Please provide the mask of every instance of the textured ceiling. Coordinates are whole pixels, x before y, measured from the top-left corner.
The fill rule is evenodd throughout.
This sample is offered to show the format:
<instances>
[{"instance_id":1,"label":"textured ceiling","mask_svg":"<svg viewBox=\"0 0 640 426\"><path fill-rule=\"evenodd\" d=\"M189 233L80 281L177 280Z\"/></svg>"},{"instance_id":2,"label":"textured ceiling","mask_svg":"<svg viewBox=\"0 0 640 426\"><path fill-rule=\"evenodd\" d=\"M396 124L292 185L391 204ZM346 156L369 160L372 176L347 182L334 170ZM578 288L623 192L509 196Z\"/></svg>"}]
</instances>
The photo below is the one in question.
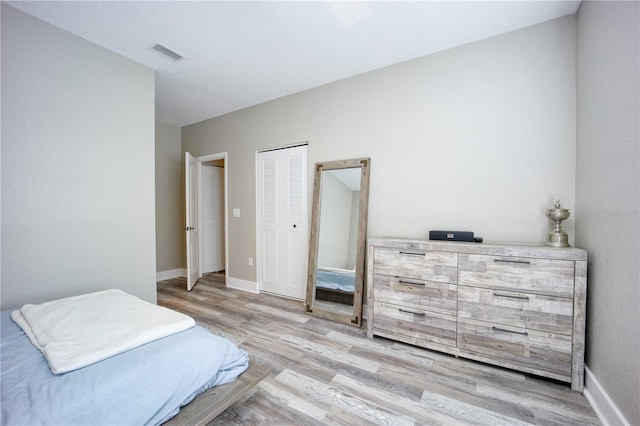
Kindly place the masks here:
<instances>
[{"instance_id":1,"label":"textured ceiling","mask_svg":"<svg viewBox=\"0 0 640 426\"><path fill-rule=\"evenodd\" d=\"M11 6L156 70L156 120L182 126L376 69L560 17L576 13L581 1L505 1L374 1L370 2L268 1L9 1ZM183 56L184 60L173 62L148 49L157 42Z\"/></svg>"}]
</instances>

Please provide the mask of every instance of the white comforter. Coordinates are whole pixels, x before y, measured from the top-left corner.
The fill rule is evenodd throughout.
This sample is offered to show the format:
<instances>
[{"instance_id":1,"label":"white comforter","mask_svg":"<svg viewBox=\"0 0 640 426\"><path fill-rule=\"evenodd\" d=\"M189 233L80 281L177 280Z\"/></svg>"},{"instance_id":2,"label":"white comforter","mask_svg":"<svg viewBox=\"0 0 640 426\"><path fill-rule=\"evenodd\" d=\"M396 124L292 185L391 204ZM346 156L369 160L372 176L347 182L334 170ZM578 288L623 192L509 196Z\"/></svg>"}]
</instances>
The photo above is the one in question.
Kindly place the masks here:
<instances>
[{"instance_id":1,"label":"white comforter","mask_svg":"<svg viewBox=\"0 0 640 426\"><path fill-rule=\"evenodd\" d=\"M61 299L36 305L30 304L25 305L19 310L12 312L11 317L25 332L33 343L44 355L53 373L60 374L81 368L158 339L193 327L195 323L191 317L141 300L120 290L108 290L99 292Z\"/></svg>"}]
</instances>

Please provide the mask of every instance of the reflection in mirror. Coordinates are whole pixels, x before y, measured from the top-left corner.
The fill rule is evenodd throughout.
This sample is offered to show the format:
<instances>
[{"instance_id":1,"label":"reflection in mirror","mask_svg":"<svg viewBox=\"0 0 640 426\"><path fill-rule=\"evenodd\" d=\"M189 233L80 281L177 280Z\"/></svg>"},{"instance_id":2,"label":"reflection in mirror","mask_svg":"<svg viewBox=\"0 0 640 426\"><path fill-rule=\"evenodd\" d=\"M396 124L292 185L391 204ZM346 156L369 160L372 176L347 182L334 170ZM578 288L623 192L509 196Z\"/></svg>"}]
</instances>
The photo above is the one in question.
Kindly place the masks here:
<instances>
[{"instance_id":1,"label":"reflection in mirror","mask_svg":"<svg viewBox=\"0 0 640 426\"><path fill-rule=\"evenodd\" d=\"M364 274L364 255L366 240L369 170L369 158L367 158L316 164L314 188L314 203L311 227L311 236L306 311L318 316L359 326L362 320L362 302Z\"/></svg>"}]
</instances>

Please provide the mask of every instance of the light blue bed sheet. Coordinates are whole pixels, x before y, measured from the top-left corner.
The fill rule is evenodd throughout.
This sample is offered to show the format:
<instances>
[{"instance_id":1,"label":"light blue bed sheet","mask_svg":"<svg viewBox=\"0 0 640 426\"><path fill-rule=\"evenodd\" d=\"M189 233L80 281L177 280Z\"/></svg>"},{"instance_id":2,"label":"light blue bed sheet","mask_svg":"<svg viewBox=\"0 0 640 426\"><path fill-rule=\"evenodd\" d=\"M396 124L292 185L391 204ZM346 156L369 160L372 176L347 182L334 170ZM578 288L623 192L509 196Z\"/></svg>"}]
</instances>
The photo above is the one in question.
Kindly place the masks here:
<instances>
[{"instance_id":1,"label":"light blue bed sheet","mask_svg":"<svg viewBox=\"0 0 640 426\"><path fill-rule=\"evenodd\" d=\"M321 288L335 290L339 290L344 292L353 293L355 289L355 271L334 269L332 268L318 268L316 274L316 287Z\"/></svg>"},{"instance_id":2,"label":"light blue bed sheet","mask_svg":"<svg viewBox=\"0 0 640 426\"><path fill-rule=\"evenodd\" d=\"M179 408L210 387L230 382L249 367L248 354L226 339L215 335L198 326L153 342L89 366L64 374L54 375L41 352L32 344L22 330L10 318L10 311L2 311L0 315L1 329L0 340L1 366L1 425L148 425L160 424L177 414Z\"/></svg>"}]
</instances>

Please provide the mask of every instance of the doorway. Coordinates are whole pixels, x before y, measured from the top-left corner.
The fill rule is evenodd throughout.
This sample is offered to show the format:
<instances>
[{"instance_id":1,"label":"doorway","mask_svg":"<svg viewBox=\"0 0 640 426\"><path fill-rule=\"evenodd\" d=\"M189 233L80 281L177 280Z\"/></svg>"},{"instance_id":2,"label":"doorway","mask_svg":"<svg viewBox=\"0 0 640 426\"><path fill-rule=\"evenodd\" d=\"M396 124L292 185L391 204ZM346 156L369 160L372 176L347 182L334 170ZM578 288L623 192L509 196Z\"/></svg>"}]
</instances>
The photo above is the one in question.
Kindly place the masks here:
<instances>
[{"instance_id":1,"label":"doorway","mask_svg":"<svg viewBox=\"0 0 640 426\"><path fill-rule=\"evenodd\" d=\"M200 253L202 269L202 274L225 271L225 261L226 255L224 233L224 216L225 210L224 189L224 159L202 162L200 180L201 197L200 210L200 244L201 248Z\"/></svg>"},{"instance_id":2,"label":"doorway","mask_svg":"<svg viewBox=\"0 0 640 426\"><path fill-rule=\"evenodd\" d=\"M193 278L187 281L187 290L191 290L199 278L210 272L223 273L226 281L228 270L227 252L228 248L227 221L226 209L227 203L227 179L228 171L226 165L227 152L223 153L207 155L194 158L197 168L196 174L187 172L187 188L192 187L195 191L186 190L186 197L187 211L191 210L192 214L188 214L186 231L188 243L195 230L198 237L194 244L187 243L187 271L193 271ZM190 153L186 153L186 157L190 157Z\"/></svg>"}]
</instances>

